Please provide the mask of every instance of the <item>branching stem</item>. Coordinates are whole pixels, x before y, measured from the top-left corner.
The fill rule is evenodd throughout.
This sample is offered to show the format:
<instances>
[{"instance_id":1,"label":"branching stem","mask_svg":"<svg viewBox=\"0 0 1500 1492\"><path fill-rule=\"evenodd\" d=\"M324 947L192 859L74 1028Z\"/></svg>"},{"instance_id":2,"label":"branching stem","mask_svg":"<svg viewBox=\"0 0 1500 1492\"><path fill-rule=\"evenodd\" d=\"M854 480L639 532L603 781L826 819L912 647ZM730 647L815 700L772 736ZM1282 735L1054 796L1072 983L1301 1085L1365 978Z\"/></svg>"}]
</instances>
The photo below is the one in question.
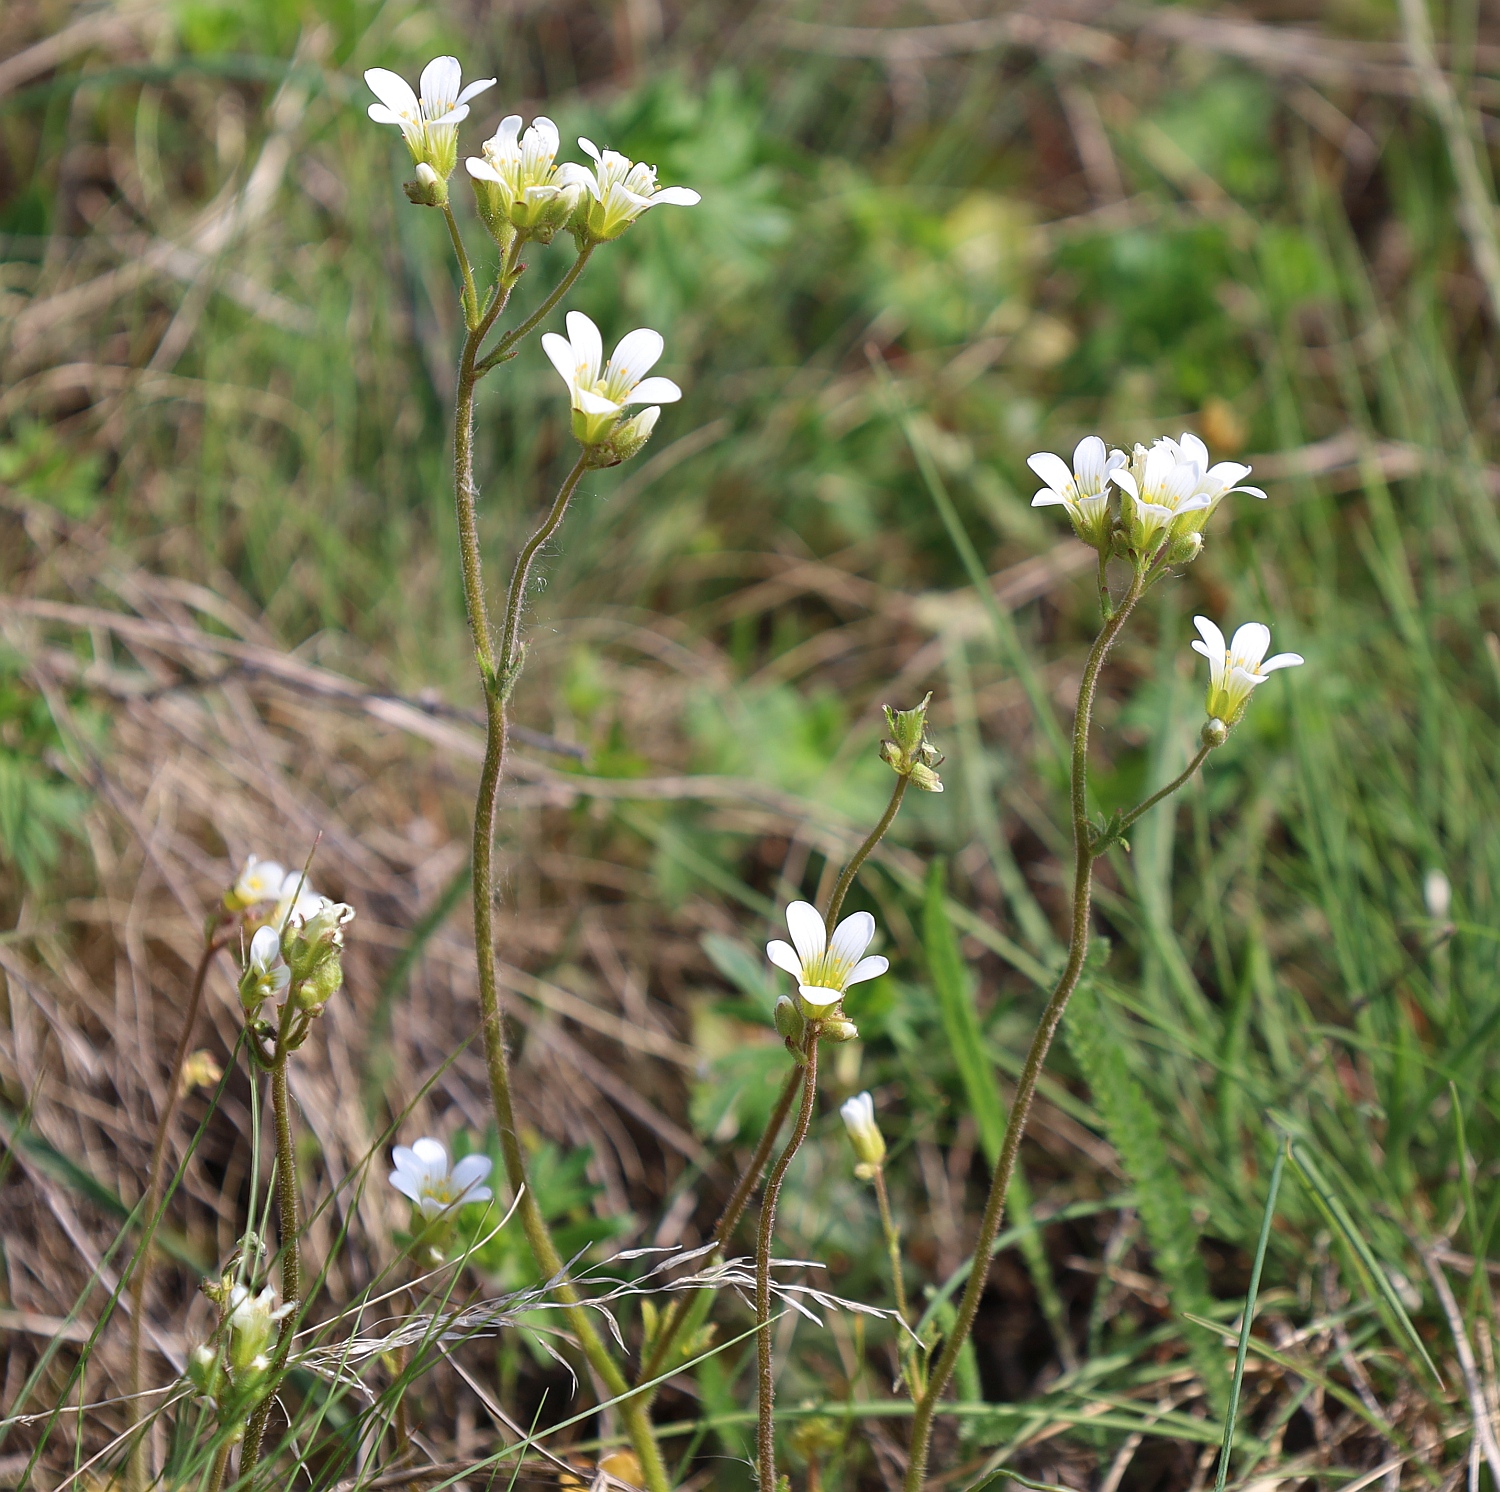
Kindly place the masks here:
<instances>
[{"instance_id":1,"label":"branching stem","mask_svg":"<svg viewBox=\"0 0 1500 1492\"><path fill-rule=\"evenodd\" d=\"M1035 1090L1053 1038L1083 970L1089 938L1094 851L1087 809L1087 757L1093 705L1102 664L1145 588L1147 576L1138 566L1127 592L1106 620L1089 654L1081 682L1075 716L1071 757L1071 809L1075 858L1071 931L1067 961L1037 1026L1016 1086L1000 1155L996 1163L973 1254L973 1262L954 1323L913 1414L906 1492L921 1492L925 1482L933 1418L973 1324L989 1272L991 1257Z\"/></svg>"},{"instance_id":2,"label":"branching stem","mask_svg":"<svg viewBox=\"0 0 1500 1492\"><path fill-rule=\"evenodd\" d=\"M818 1052L821 1022L814 1020L807 1022L803 1051L804 1083L802 1101L794 1131L767 1180L757 1235L755 1304L757 1328L758 1429L758 1487L774 1492L776 1485L775 1461L773 1344L770 1329L771 1307L770 1271L778 1197L786 1172L809 1132L816 1104Z\"/></svg>"},{"instance_id":3,"label":"branching stem","mask_svg":"<svg viewBox=\"0 0 1500 1492\"><path fill-rule=\"evenodd\" d=\"M752 1157L739 1180L714 1229L713 1240L719 1250L727 1246L748 1204L792 1105L803 1076L801 1064L794 1064L788 1073L776 1105ZM672 1345L690 1309L692 1297L684 1292L673 1303L662 1321L649 1356L642 1366L638 1381L644 1382L659 1376Z\"/></svg>"}]
</instances>

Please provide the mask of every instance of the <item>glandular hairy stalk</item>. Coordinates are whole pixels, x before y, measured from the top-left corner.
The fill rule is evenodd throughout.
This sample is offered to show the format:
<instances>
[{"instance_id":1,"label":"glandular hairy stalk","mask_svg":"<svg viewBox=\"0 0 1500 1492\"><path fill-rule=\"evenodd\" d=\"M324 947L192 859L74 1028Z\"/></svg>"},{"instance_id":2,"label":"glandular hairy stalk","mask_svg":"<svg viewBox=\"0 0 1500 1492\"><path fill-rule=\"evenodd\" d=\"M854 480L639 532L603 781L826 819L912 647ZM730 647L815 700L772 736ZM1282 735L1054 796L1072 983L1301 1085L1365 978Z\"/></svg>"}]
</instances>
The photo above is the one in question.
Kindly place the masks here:
<instances>
[{"instance_id":1,"label":"glandular hairy stalk","mask_svg":"<svg viewBox=\"0 0 1500 1492\"><path fill-rule=\"evenodd\" d=\"M483 342L507 304L519 272L517 242L508 253L484 311L466 318L469 327L458 367L454 431L454 489L465 606L485 699L486 746L476 798L472 850L472 893L482 1030L486 1067L505 1169L528 1243L540 1269L550 1278L563 1278L566 1268L528 1179L525 1157L517 1131L502 1004L496 968L494 846L496 816L508 739L508 701L523 654L519 628L534 557L559 528L587 462L580 455L545 517L518 555L505 605L505 622L498 650L493 638L484 581L474 482L473 415L477 382L554 306L581 271L587 256L583 253L540 311L501 341L495 352L481 360ZM558 1289L571 1329L592 1369L611 1396L623 1399L618 1407L651 1492L668 1492L670 1485L643 1397L633 1397L620 1365L582 1307L578 1293L564 1278ZM467 286L473 279L457 229L452 236Z\"/></svg>"},{"instance_id":2,"label":"glandular hairy stalk","mask_svg":"<svg viewBox=\"0 0 1500 1492\"><path fill-rule=\"evenodd\" d=\"M809 1132L816 1104L816 1092L820 1022L808 1021L802 1052L804 1076L802 1101L792 1135L768 1177L757 1235L755 1297L757 1335L758 1430L757 1439L757 1471L760 1488L775 1489L774 1365L771 1332L771 1287L770 1270L778 1198L786 1173Z\"/></svg>"},{"instance_id":3,"label":"glandular hairy stalk","mask_svg":"<svg viewBox=\"0 0 1500 1492\"><path fill-rule=\"evenodd\" d=\"M1191 778L1212 748L1206 742L1183 773L1114 824L1111 836L1096 836L1088 817L1088 755L1093 709L1100 673L1113 645L1154 575L1138 562L1126 594L1111 607L1100 575L1105 619L1089 655L1080 684L1071 744L1070 803L1074 849L1072 909L1067 958L1035 1030L1017 1083L974 1248L972 1264L954 1322L914 1408L905 1490L919 1492L924 1487L934 1415L974 1324L1036 1088L1053 1039L1082 974L1089 945L1093 863L1123 830Z\"/></svg>"}]
</instances>

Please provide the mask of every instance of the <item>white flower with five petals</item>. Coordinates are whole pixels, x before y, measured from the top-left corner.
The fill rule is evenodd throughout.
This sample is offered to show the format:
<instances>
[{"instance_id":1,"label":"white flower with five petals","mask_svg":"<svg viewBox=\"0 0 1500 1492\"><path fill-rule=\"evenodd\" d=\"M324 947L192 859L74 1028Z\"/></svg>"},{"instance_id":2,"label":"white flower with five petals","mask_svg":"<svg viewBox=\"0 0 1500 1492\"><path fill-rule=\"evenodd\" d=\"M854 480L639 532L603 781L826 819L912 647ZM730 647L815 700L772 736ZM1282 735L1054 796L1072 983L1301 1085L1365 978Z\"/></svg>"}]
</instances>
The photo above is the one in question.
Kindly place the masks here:
<instances>
[{"instance_id":1,"label":"white flower with five petals","mask_svg":"<svg viewBox=\"0 0 1500 1492\"><path fill-rule=\"evenodd\" d=\"M1086 543L1098 548L1108 541L1111 523L1111 476L1126 465L1127 458L1121 450L1109 451L1100 437L1088 436L1075 447L1071 469L1059 455L1044 452L1031 455L1026 464L1047 485L1036 493L1032 501L1032 507L1060 505L1065 506L1078 536Z\"/></svg>"},{"instance_id":2,"label":"white flower with five petals","mask_svg":"<svg viewBox=\"0 0 1500 1492\"><path fill-rule=\"evenodd\" d=\"M1122 489L1122 519L1127 538L1137 553L1148 555L1175 533L1179 519L1209 508L1213 499L1201 488L1206 469L1185 454L1176 441L1159 440L1148 450L1137 443L1129 466L1111 472L1111 480Z\"/></svg>"},{"instance_id":3,"label":"white flower with five petals","mask_svg":"<svg viewBox=\"0 0 1500 1492\"><path fill-rule=\"evenodd\" d=\"M462 88L461 65L455 57L443 56L431 60L420 75L418 95L400 75L379 67L365 71L365 81L380 102L368 106L370 119L399 127L415 162L429 166L444 181L456 167L456 127L469 115L469 100L496 84L495 78L477 80Z\"/></svg>"},{"instance_id":4,"label":"white flower with five petals","mask_svg":"<svg viewBox=\"0 0 1500 1492\"><path fill-rule=\"evenodd\" d=\"M264 903L274 902L279 896L287 873L280 863L270 860L263 860L251 853L225 900L226 906L233 910L240 910Z\"/></svg>"},{"instance_id":5,"label":"white flower with five petals","mask_svg":"<svg viewBox=\"0 0 1500 1492\"><path fill-rule=\"evenodd\" d=\"M1209 661L1210 677L1206 706L1209 717L1231 727L1239 720L1254 689L1276 670L1303 665L1304 659L1296 653L1282 653L1269 658L1264 657L1271 641L1269 628L1260 622L1247 623L1238 628L1228 645L1218 625L1199 615L1193 621L1202 639L1193 641L1192 647Z\"/></svg>"},{"instance_id":6,"label":"white flower with five petals","mask_svg":"<svg viewBox=\"0 0 1500 1492\"><path fill-rule=\"evenodd\" d=\"M411 1201L424 1220L430 1221L451 1209L470 1203L489 1201L494 1196L491 1188L484 1184L492 1169L492 1159L483 1155L468 1155L450 1167L448 1152L440 1141L424 1136L409 1146L394 1146L392 1157L395 1168L389 1176L390 1184Z\"/></svg>"},{"instance_id":7,"label":"white flower with five petals","mask_svg":"<svg viewBox=\"0 0 1500 1492\"><path fill-rule=\"evenodd\" d=\"M493 231L501 220L536 237L550 239L552 233L569 221L585 194L585 187L555 164L560 138L555 123L539 115L522 135L520 114L504 117L495 135L483 145L483 158L467 157L465 167L475 184L476 198Z\"/></svg>"},{"instance_id":8,"label":"white flower with five petals","mask_svg":"<svg viewBox=\"0 0 1500 1492\"><path fill-rule=\"evenodd\" d=\"M787 906L786 917L792 944L776 939L767 944L768 960L797 979L804 1013L815 1020L827 1015L841 1000L849 986L878 977L886 972L890 965L884 956L863 956L876 932L875 919L867 912L858 912L840 922L829 940L823 918L811 904L799 900Z\"/></svg>"},{"instance_id":9,"label":"white flower with five petals","mask_svg":"<svg viewBox=\"0 0 1500 1492\"><path fill-rule=\"evenodd\" d=\"M1210 465L1208 449L1200 437L1185 431L1178 441L1163 437L1155 443L1172 451L1179 463L1193 463L1202 473L1196 490L1209 498L1207 505L1178 520L1173 528L1173 535L1201 532L1223 498L1231 492L1243 492L1265 501L1268 495L1260 488L1242 483L1243 479L1251 473L1251 467L1241 463L1226 461Z\"/></svg>"},{"instance_id":10,"label":"white flower with five petals","mask_svg":"<svg viewBox=\"0 0 1500 1492\"><path fill-rule=\"evenodd\" d=\"M578 225L581 233L597 243L617 238L646 210L657 205L695 205L701 201L700 193L685 187L659 188L655 168L608 149L601 151L590 139L580 137L577 144L595 162L593 169L572 163L559 169L558 180L583 187L590 199Z\"/></svg>"},{"instance_id":11,"label":"white flower with five petals","mask_svg":"<svg viewBox=\"0 0 1500 1492\"><path fill-rule=\"evenodd\" d=\"M570 311L566 319L568 338L550 332L542 337L543 349L570 390L574 436L585 446L599 446L608 441L633 444L637 450L654 427L662 404L681 399L681 389L668 378L645 376L661 357L665 345L659 333L649 329L636 329L621 339L608 363L603 365L603 346L597 326L584 314ZM625 407L635 404L654 405L623 425L621 419Z\"/></svg>"}]
</instances>

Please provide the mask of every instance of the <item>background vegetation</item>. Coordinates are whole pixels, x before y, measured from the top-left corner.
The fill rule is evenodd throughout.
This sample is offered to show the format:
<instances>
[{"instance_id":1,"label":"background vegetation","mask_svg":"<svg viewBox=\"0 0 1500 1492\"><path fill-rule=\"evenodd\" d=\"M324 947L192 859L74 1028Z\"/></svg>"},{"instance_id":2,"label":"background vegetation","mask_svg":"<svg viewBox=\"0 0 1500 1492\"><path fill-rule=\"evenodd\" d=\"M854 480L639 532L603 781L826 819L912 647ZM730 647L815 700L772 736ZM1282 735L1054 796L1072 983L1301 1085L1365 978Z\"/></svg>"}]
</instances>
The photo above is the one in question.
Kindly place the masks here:
<instances>
[{"instance_id":1,"label":"background vegetation","mask_svg":"<svg viewBox=\"0 0 1500 1492\"><path fill-rule=\"evenodd\" d=\"M1493 205L1487 191L1500 53L1477 0L1439 7L1436 49L1382 0L1128 7L1094 0L994 12L961 0L853 5L175 0L170 6L11 0L0 23L0 829L1 1473L56 1488L119 1430L125 1320L106 1324L204 914L248 851L300 862L319 833L318 885L359 907L348 983L298 1067L313 1255L330 1313L387 1265L400 1212L382 1177L391 1130L488 1146L462 869L479 742L445 471L458 304L440 220L405 204L395 134L368 124L360 70L450 51L499 80L466 132L475 144L512 108L625 150L704 193L701 208L653 213L592 266L575 301L613 335L655 325L684 390L642 461L591 478L535 602L537 633L518 698L529 728L505 807L503 955L538 1186L577 1249L701 1240L785 1070L761 948L781 901L812 892L883 799L877 712L932 690L948 793L911 804L858 892L887 931L893 973L868 989L783 1203L784 1247L841 1296L886 1299L873 1197L853 1176L834 1101L869 1086L885 1119L912 1280L938 1293L964 1261L1004 1094L1059 950L1063 783L1055 748L1092 624L1090 555L1030 501L1029 452L1191 430L1253 463L1271 501L1232 498L1193 569L1160 592L1109 670L1100 802L1125 804L1176 773L1201 718L1189 618L1264 618L1310 665L1270 686L1177 812L1154 814L1109 862L1099 900L1108 953L1077 1000L1023 1156L1027 1176L938 1455L960 1487L996 1469L1097 1492L1203 1487L1213 1472L1238 1316L1280 1135L1299 1138L1271 1235L1233 1483L1446 1488L1483 1479L1480 1421L1497 1409L1489 1277L1498 1266L1500 615ZM152 1381L169 1383L211 1316L194 1288L232 1249L252 1193L252 1093L231 1059L238 1014L231 974L211 979L200 1078L173 1143L184 1166L149 1319ZM782 1325L797 1485L888 1486L903 1460L888 1328L837 1313ZM484 386L479 447L492 574L570 457L560 389L535 346ZM474 1456L571 1401L569 1377L517 1332L470 1345L425 1381L419 1427L436 1460ZM694 1486L747 1487L748 1343L683 1375L662 1401ZM535 1272L520 1240L489 1244L464 1288L517 1289ZM618 1428L604 1415L548 1442L582 1466ZM539 251L521 293L540 299L562 250ZM348 1474L321 1441L310 1474ZM726 1298L720 1341L749 1318Z\"/></svg>"}]
</instances>

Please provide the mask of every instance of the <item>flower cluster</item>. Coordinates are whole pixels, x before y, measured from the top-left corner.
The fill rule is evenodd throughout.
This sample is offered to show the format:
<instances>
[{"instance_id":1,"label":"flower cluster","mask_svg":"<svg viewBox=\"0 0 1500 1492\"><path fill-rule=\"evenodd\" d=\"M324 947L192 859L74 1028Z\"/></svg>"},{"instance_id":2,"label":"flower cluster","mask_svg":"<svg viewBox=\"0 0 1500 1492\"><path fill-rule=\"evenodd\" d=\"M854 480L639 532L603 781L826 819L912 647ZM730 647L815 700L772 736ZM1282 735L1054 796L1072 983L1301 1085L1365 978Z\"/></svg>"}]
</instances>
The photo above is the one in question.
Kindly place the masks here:
<instances>
[{"instance_id":1,"label":"flower cluster","mask_svg":"<svg viewBox=\"0 0 1500 1492\"><path fill-rule=\"evenodd\" d=\"M232 1276L202 1287L220 1306L220 1325L214 1342L200 1344L189 1353L186 1374L199 1396L215 1404L222 1424L239 1425L271 1386L272 1350L278 1323L294 1312L298 1303L291 1300L278 1305L275 1292L269 1285L257 1293L243 1283L232 1282Z\"/></svg>"},{"instance_id":2,"label":"flower cluster","mask_svg":"<svg viewBox=\"0 0 1500 1492\"><path fill-rule=\"evenodd\" d=\"M287 872L280 864L252 856L224 900L226 910L243 912L246 928L253 927L238 990L247 1017L253 1019L265 1002L287 996L304 1019L318 1016L343 983L342 957L345 929L355 916L354 908L316 893L303 872Z\"/></svg>"},{"instance_id":3,"label":"flower cluster","mask_svg":"<svg viewBox=\"0 0 1500 1492\"><path fill-rule=\"evenodd\" d=\"M932 697L930 691L914 709L897 711L888 705L883 707L890 735L880 746L880 756L898 775L921 790L937 793L945 791L936 769L945 758L928 739L926 713Z\"/></svg>"},{"instance_id":4,"label":"flower cluster","mask_svg":"<svg viewBox=\"0 0 1500 1492\"><path fill-rule=\"evenodd\" d=\"M1263 490L1242 483L1252 468L1234 461L1211 464L1206 446L1197 436L1185 432L1178 440L1162 437L1149 448L1136 443L1131 454L1108 449L1098 436L1088 436L1076 446L1071 467L1058 454L1037 453L1028 458L1028 465L1045 486L1034 495L1032 506L1064 506L1079 538L1102 553L1119 552L1139 562L1188 563L1201 551L1203 530L1222 499L1235 490L1265 499Z\"/></svg>"},{"instance_id":5,"label":"flower cluster","mask_svg":"<svg viewBox=\"0 0 1500 1492\"><path fill-rule=\"evenodd\" d=\"M594 165L555 162L561 139L555 123L540 115L523 134L520 115L507 115L483 148L482 156L465 159L482 219L498 243L507 248L517 236L546 243L563 226L572 231L581 249L618 238L645 210L657 205L696 205L701 197L689 187L658 187L655 169L580 137L577 143ZM407 193L418 205L443 206L448 202L447 183L457 164L457 127L469 113L468 101L495 84L492 77L461 88L461 66L455 57L439 57L424 68L417 93L398 75L380 67L367 70L364 79L379 101L367 110L374 121L398 126L416 164L416 178Z\"/></svg>"}]
</instances>

